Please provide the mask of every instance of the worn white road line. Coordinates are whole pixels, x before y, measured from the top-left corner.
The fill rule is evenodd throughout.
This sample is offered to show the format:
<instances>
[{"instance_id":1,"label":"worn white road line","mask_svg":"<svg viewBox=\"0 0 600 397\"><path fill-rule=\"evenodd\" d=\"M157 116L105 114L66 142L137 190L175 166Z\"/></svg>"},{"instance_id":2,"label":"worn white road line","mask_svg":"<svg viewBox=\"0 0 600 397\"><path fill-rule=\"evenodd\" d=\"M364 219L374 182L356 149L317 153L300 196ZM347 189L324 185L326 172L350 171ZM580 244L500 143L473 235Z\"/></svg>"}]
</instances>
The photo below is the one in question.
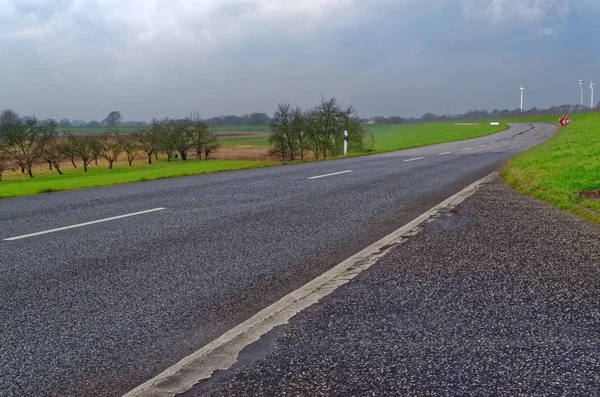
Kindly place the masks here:
<instances>
[{"instance_id":1,"label":"worn white road line","mask_svg":"<svg viewBox=\"0 0 600 397\"><path fill-rule=\"evenodd\" d=\"M469 186L418 217L404 226L344 261L332 269L284 297L218 338L180 361L166 370L127 393L123 397L171 397L186 391L202 380L210 378L215 371L228 369L236 362L239 354L243 348L257 340L276 326L286 324L293 316L317 302L373 265L392 248L402 243L420 231L419 225L429 220L433 220L441 212L447 212L462 202L476 191L478 187L491 181L498 173L493 173Z\"/></svg>"},{"instance_id":2,"label":"worn white road line","mask_svg":"<svg viewBox=\"0 0 600 397\"><path fill-rule=\"evenodd\" d=\"M404 160L402 161L407 162L415 161L425 158L423 157L417 157L419 158L415 158Z\"/></svg>"},{"instance_id":3,"label":"worn white road line","mask_svg":"<svg viewBox=\"0 0 600 397\"><path fill-rule=\"evenodd\" d=\"M478 147L482 147L487 145L485 144L482 144L478 145Z\"/></svg>"},{"instance_id":4,"label":"worn white road line","mask_svg":"<svg viewBox=\"0 0 600 397\"><path fill-rule=\"evenodd\" d=\"M451 151L447 151L449 152L444 152L437 154L440 155L444 155L454 153Z\"/></svg>"},{"instance_id":5,"label":"worn white road line","mask_svg":"<svg viewBox=\"0 0 600 397\"><path fill-rule=\"evenodd\" d=\"M39 232L18 236L4 239L4 241L13 241L42 235L66 230L90 225L129 217L150 213L163 210L167 208L154 208L156 209L147 210L118 216L97 220L69 226L57 228Z\"/></svg>"},{"instance_id":6,"label":"worn white road line","mask_svg":"<svg viewBox=\"0 0 600 397\"><path fill-rule=\"evenodd\" d=\"M472 149L469 147L467 148L460 149L460 151L464 151Z\"/></svg>"},{"instance_id":7,"label":"worn white road line","mask_svg":"<svg viewBox=\"0 0 600 397\"><path fill-rule=\"evenodd\" d=\"M353 172L352 170L347 170L345 171L344 171L328 174L316 176L308 178L310 180L322 178L336 175L348 173Z\"/></svg>"}]
</instances>

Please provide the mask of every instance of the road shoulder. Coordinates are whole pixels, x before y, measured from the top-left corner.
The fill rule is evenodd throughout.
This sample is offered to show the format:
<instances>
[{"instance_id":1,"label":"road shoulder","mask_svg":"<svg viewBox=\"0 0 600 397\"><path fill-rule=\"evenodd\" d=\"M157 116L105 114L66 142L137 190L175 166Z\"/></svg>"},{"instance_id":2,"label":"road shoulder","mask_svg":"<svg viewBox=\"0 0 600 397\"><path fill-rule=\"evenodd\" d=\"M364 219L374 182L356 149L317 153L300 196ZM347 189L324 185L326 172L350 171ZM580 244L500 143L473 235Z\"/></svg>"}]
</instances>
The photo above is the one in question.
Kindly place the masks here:
<instances>
[{"instance_id":1,"label":"road shoulder","mask_svg":"<svg viewBox=\"0 0 600 397\"><path fill-rule=\"evenodd\" d=\"M392 250L374 266L314 305L243 350L237 364L190 390L184 396L326 395L487 394L594 394L600 388L598 351L600 347L600 228L584 220L518 194L498 179L482 188L452 211L425 225L423 231Z\"/></svg>"}]
</instances>

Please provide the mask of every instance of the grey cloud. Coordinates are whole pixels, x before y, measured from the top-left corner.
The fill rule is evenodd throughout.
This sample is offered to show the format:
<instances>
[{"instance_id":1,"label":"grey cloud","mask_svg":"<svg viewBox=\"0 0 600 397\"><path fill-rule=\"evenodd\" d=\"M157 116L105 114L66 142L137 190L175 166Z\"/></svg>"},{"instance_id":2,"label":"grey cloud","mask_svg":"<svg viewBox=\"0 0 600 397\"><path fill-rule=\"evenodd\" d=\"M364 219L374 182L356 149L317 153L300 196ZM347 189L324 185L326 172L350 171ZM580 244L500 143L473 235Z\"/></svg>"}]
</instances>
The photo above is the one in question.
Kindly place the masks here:
<instances>
[{"instance_id":1,"label":"grey cloud","mask_svg":"<svg viewBox=\"0 0 600 397\"><path fill-rule=\"evenodd\" d=\"M118 107L128 119L184 115L190 110L198 110L205 116L256 111L272 111L278 101L290 101L306 107L315 103L321 95L336 96L344 103L353 103L363 115L385 114L418 115L423 111L457 112L472 108L515 108L514 87L522 83L528 86L527 104L543 106L572 101L570 97L556 93L566 91L572 69L597 65L598 56L592 55L586 65L574 66L576 50L565 38L581 35L572 16L584 13L600 16L600 9L586 0L564 4L564 0L377 0L366 2L355 0L253 0L239 1L129 0L52 1L0 2L0 56L6 60L0 80L0 107L13 107L20 112L53 117L101 118L107 112ZM559 60L552 58L558 51L562 54ZM560 74L565 76L564 82L555 79ZM591 38L581 44L594 44Z\"/></svg>"}]
</instances>

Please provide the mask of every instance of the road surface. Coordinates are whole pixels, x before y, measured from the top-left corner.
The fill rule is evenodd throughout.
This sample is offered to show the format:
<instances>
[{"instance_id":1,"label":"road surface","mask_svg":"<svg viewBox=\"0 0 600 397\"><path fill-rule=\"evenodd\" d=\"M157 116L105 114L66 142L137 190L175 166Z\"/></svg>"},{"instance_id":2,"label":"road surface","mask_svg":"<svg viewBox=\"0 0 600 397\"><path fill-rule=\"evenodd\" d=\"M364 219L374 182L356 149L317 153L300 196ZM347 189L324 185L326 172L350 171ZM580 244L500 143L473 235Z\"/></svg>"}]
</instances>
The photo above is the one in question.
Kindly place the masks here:
<instances>
[{"instance_id":1,"label":"road surface","mask_svg":"<svg viewBox=\"0 0 600 397\"><path fill-rule=\"evenodd\" d=\"M269 305L493 170L498 170L508 158L544 141L556 131L548 124L514 125L510 130L481 138L371 156L197 176L10 199L0 201L0 395L120 396Z\"/></svg>"},{"instance_id":2,"label":"road surface","mask_svg":"<svg viewBox=\"0 0 600 397\"><path fill-rule=\"evenodd\" d=\"M375 265L329 295L241 351L236 365L197 385L179 397L372 396L598 396L600 389L600 248L600 227L533 199L518 194L498 179L481 187L469 198L431 223L424 224L420 232L392 250Z\"/></svg>"}]
</instances>

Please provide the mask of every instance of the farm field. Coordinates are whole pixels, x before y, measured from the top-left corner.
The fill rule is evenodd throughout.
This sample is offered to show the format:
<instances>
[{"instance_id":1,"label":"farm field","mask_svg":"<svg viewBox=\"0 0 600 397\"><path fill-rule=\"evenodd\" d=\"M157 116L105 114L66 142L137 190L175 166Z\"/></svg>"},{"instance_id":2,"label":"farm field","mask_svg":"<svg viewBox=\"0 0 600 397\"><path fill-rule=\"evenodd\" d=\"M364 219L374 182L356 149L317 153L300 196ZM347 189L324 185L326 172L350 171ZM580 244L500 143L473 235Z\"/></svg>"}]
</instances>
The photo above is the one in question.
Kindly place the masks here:
<instances>
[{"instance_id":1,"label":"farm field","mask_svg":"<svg viewBox=\"0 0 600 397\"><path fill-rule=\"evenodd\" d=\"M228 134L251 133L266 133L270 132L270 127L267 125L225 125L221 126L213 126L215 132L222 135ZM60 134L69 131L77 135L99 135L106 131L106 127L102 126L100 127L59 127L58 130ZM128 126L122 126L118 128L124 134L132 134L138 132L142 129L150 127Z\"/></svg>"},{"instance_id":2,"label":"farm field","mask_svg":"<svg viewBox=\"0 0 600 397\"><path fill-rule=\"evenodd\" d=\"M101 167L90 166L88 172L83 172L82 168L74 169L65 165L62 176L55 172L37 172L34 178L30 178L25 175L18 174L11 180L3 180L0 184L0 198L12 197L68 190L111 185L152 180L224 171L263 167L271 165L272 163L254 161L233 161L203 160L191 159L185 162L180 160L172 160L170 163L162 159L149 165L143 161L138 161L130 168L125 160L115 164L112 170L108 169L103 163Z\"/></svg>"},{"instance_id":3,"label":"farm field","mask_svg":"<svg viewBox=\"0 0 600 397\"><path fill-rule=\"evenodd\" d=\"M510 160L502 171L502 175L508 183L522 193L527 194L550 203L561 209L572 212L596 222L600 223L600 112L591 114L572 114L572 123L567 130L560 131L552 139L528 152L517 156ZM550 115L536 120L557 123ZM532 121L533 117L527 120Z\"/></svg>"},{"instance_id":4,"label":"farm field","mask_svg":"<svg viewBox=\"0 0 600 397\"><path fill-rule=\"evenodd\" d=\"M406 124L399 125L385 124L373 124L364 126L367 132L367 142L369 142L371 133L373 133L374 141L374 151L380 152L405 149L422 146L473 138L505 130L509 127L504 124L497 126L490 126L488 122L448 122L446 123Z\"/></svg>"},{"instance_id":5,"label":"farm field","mask_svg":"<svg viewBox=\"0 0 600 397\"><path fill-rule=\"evenodd\" d=\"M268 139L270 132L270 127L267 125L242 125L240 126L215 126L214 130L219 136L221 146L229 148L239 146L265 148L269 148ZM106 127L60 127L58 130L60 135L68 131L76 135L88 136L89 135L99 135L106 131ZM119 128L122 134L128 135L136 133L142 129L147 127L123 126Z\"/></svg>"},{"instance_id":6,"label":"farm field","mask_svg":"<svg viewBox=\"0 0 600 397\"><path fill-rule=\"evenodd\" d=\"M269 133L259 134L250 134L247 136L234 136L230 137L224 136L219 136L219 144L224 147L250 146L260 148L269 148Z\"/></svg>"}]
</instances>

